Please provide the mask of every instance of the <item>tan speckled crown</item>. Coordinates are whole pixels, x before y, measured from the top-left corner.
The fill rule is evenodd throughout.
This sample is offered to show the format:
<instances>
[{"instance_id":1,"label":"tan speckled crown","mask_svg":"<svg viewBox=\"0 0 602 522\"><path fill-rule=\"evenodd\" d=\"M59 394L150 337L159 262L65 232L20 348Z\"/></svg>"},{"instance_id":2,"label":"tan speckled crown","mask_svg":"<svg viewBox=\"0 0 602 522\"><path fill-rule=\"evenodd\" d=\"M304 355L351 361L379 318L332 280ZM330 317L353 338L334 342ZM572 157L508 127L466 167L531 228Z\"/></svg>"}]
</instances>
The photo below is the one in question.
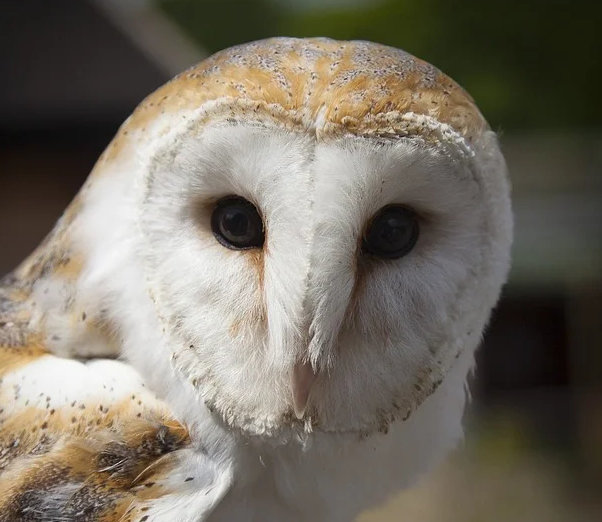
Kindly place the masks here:
<instances>
[{"instance_id":1,"label":"tan speckled crown","mask_svg":"<svg viewBox=\"0 0 602 522\"><path fill-rule=\"evenodd\" d=\"M314 128L318 135L342 129L357 135L404 135L423 134L415 125L429 125L421 115L446 125L469 142L489 127L470 95L451 79L433 66L399 49L364 41L337 41L325 38L300 39L290 38L273 38L230 48L219 52L181 74L147 98L135 112L124 129L129 130L141 129L162 112L194 109L210 101L235 101L239 106L271 113L280 120L285 113L290 122Z\"/></svg>"}]
</instances>

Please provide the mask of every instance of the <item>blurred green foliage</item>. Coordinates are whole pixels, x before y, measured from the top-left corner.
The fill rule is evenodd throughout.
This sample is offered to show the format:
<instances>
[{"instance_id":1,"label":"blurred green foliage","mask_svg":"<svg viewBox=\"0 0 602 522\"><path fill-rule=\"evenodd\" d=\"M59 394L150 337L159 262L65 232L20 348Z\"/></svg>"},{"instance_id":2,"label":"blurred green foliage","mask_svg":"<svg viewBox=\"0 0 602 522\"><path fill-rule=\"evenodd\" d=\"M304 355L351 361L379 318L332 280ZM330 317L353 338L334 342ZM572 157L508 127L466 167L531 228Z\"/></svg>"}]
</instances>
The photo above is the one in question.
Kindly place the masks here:
<instances>
[{"instance_id":1,"label":"blurred green foliage","mask_svg":"<svg viewBox=\"0 0 602 522\"><path fill-rule=\"evenodd\" d=\"M432 63L454 78L471 93L494 128L499 130L531 128L569 128L602 126L602 105L598 99L602 75L602 46L599 39L602 28L602 0L507 0L503 1L445 0L376 0L359 5L355 2L330 8L298 9L292 0L289 4L267 0L160 0L160 7L208 51L213 52L238 43L271 36L327 36L340 39L366 39L402 48Z\"/></svg>"}]
</instances>

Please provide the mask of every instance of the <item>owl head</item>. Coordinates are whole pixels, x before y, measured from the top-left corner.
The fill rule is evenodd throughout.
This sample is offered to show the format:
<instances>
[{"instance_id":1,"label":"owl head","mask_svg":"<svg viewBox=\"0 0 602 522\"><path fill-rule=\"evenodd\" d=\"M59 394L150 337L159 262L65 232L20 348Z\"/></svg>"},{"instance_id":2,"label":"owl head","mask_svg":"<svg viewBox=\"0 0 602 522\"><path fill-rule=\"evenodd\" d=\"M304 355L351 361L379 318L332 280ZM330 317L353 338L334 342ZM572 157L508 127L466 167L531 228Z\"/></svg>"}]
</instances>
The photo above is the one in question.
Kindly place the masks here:
<instances>
[{"instance_id":1,"label":"owl head","mask_svg":"<svg viewBox=\"0 0 602 522\"><path fill-rule=\"evenodd\" d=\"M209 411L232 428L254 435L323 432L369 436L409 417L455 371L459 376L453 384L462 388L476 348L508 272L512 225L508 178L496 138L469 95L436 68L399 50L369 42L276 38L230 48L189 69L147 98L124 124L102 157L73 205L72 246L85 259L76 294L89 313L109 324L121 354L142 372L152 388L177 407Z\"/></svg>"}]
</instances>

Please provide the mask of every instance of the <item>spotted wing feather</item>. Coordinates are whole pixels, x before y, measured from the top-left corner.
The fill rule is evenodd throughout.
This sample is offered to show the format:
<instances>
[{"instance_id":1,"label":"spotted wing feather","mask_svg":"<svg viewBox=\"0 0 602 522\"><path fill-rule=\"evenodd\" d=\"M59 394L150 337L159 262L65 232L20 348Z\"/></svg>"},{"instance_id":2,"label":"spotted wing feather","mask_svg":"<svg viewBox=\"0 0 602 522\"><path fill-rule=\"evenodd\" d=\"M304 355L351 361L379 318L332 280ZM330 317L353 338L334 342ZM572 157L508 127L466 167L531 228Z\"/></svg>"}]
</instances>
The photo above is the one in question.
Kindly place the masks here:
<instances>
[{"instance_id":1,"label":"spotted wing feather","mask_svg":"<svg viewBox=\"0 0 602 522\"><path fill-rule=\"evenodd\" d=\"M207 466L192 444L187 429L175 420L165 405L146 389L138 374L125 364L114 360L93 360L85 362L61 358L48 353L43 347L32 342L21 346L0 346L0 522L143 522L147 520L204 520L203 509L207 515L227 490L228 484L211 463Z\"/></svg>"}]
</instances>

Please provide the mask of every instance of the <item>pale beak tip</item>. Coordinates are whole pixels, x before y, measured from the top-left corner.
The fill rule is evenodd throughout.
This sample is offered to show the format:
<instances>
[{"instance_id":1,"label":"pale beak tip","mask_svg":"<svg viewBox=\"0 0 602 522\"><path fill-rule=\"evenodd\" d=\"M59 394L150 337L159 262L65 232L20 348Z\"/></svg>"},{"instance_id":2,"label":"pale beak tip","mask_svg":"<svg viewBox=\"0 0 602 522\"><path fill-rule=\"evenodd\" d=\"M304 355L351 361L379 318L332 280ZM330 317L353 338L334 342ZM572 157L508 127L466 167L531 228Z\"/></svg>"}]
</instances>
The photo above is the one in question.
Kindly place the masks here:
<instances>
[{"instance_id":1,"label":"pale beak tip","mask_svg":"<svg viewBox=\"0 0 602 522\"><path fill-rule=\"evenodd\" d=\"M310 363L308 362L298 362L293 369L292 381L291 385L292 389L293 407L296 418L300 420L305 416L312 386L315 379L315 374Z\"/></svg>"},{"instance_id":2,"label":"pale beak tip","mask_svg":"<svg viewBox=\"0 0 602 522\"><path fill-rule=\"evenodd\" d=\"M299 420L303 419L305 415L306 407L306 405L302 405L295 403L294 405L294 409L295 417Z\"/></svg>"}]
</instances>

